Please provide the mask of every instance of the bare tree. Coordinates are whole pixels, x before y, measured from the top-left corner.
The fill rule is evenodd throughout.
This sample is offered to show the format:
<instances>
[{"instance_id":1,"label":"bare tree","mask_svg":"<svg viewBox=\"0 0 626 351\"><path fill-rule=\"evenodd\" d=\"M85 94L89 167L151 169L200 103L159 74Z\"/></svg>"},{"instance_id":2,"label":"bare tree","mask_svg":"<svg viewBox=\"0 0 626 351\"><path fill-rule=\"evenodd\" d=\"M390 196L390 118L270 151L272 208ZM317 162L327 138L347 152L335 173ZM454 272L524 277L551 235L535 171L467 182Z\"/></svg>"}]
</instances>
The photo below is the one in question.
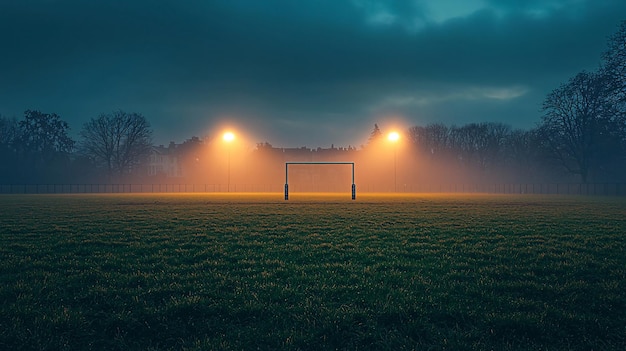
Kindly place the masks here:
<instances>
[{"instance_id":1,"label":"bare tree","mask_svg":"<svg viewBox=\"0 0 626 351\"><path fill-rule=\"evenodd\" d=\"M135 113L127 113L121 110L108 114L103 114L85 123L80 133L82 139L79 145L81 153L91 158L96 164L105 168L110 176L130 173L133 167L145 160L150 151L152 133L149 123L143 115Z\"/></svg>"},{"instance_id":2,"label":"bare tree","mask_svg":"<svg viewBox=\"0 0 626 351\"><path fill-rule=\"evenodd\" d=\"M608 98L606 76L596 73L582 72L549 94L543 104L544 114L540 131L542 138L556 161L569 172L580 176L583 182L587 182L592 171L599 169L611 154L617 151L612 145L614 140L617 120L615 106Z\"/></svg>"},{"instance_id":3,"label":"bare tree","mask_svg":"<svg viewBox=\"0 0 626 351\"><path fill-rule=\"evenodd\" d=\"M424 127L420 126L416 126L409 128L408 135L412 144L420 151L429 155L429 158L443 160L450 146L449 144L450 140L450 128L440 123L436 123L434 124L430 124Z\"/></svg>"},{"instance_id":4,"label":"bare tree","mask_svg":"<svg viewBox=\"0 0 626 351\"><path fill-rule=\"evenodd\" d=\"M616 178L622 182L626 177L626 20L621 23L619 30L609 39L608 48L603 57L604 61L601 71L608 79L608 84L610 87L611 97L618 113L616 126L616 132L619 132L621 137L621 158L614 163L615 166L620 165L622 167L617 167L613 170L615 174L620 175Z\"/></svg>"},{"instance_id":5,"label":"bare tree","mask_svg":"<svg viewBox=\"0 0 626 351\"><path fill-rule=\"evenodd\" d=\"M551 167L547 167L544 162L539 133L537 129L526 130L519 129L511 131L506 140L505 153L506 157L505 161L507 166L506 170L510 172L513 180L519 182L523 182L539 180L547 174L545 170Z\"/></svg>"},{"instance_id":6,"label":"bare tree","mask_svg":"<svg viewBox=\"0 0 626 351\"><path fill-rule=\"evenodd\" d=\"M617 99L621 101L622 104L626 104L626 21L622 21L620 28L609 40L608 50L604 54L604 63L602 69L603 73L609 77L609 82L612 92L617 95Z\"/></svg>"},{"instance_id":7,"label":"bare tree","mask_svg":"<svg viewBox=\"0 0 626 351\"><path fill-rule=\"evenodd\" d=\"M460 127L453 126L451 129L451 144L454 152L456 153L458 161L465 166L472 167L476 166L479 170L484 170L486 165L486 150L488 150L489 144L486 124L471 123Z\"/></svg>"}]
</instances>

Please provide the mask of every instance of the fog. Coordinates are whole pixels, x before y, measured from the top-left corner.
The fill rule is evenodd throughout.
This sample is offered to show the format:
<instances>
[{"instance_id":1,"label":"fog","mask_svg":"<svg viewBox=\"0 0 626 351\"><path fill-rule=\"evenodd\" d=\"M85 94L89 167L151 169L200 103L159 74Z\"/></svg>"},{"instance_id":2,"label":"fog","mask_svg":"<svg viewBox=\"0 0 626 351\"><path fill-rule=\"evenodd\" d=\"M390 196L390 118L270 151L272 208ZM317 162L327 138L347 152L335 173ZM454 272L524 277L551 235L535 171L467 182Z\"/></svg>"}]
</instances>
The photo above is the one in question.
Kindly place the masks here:
<instances>
[{"instance_id":1,"label":"fog","mask_svg":"<svg viewBox=\"0 0 626 351\"><path fill-rule=\"evenodd\" d=\"M497 123L483 123L448 127L440 124L412 127L402 131L397 141L386 139L387 131L380 131L376 125L369 138L361 146L295 147L276 147L267 142L257 142L258 138L236 131L232 140L222 138L224 128L216 128L219 134L203 138L194 137L179 144L173 142L166 146L149 146L144 154L126 167L107 170L106 165L78 152L69 153L13 152L9 148L1 150L6 157L0 173L0 193L14 189L13 185L42 184L44 191L49 191L49 184L73 184L87 193L87 185L100 184L126 184L149 185L138 189L157 191L256 192L282 192L288 175L289 192L332 192L351 193L353 181L358 192L535 192L536 185L541 189L550 184L594 184L624 183L623 163L613 161L622 158L621 147L606 147L598 158L590 158L587 182L574 169L554 159L544 140L545 136L536 130L522 131ZM295 162L316 164L290 164L287 173L286 164ZM319 164L324 162L349 164Z\"/></svg>"},{"instance_id":2,"label":"fog","mask_svg":"<svg viewBox=\"0 0 626 351\"><path fill-rule=\"evenodd\" d=\"M208 142L199 142L191 147L182 145L170 150L170 157L177 157L180 172L177 176L155 175L148 181L187 184L197 184L205 187L207 191L254 192L260 191L281 192L286 180L286 162L354 162L354 181L358 192L469 192L488 187L496 187L500 184L545 182L556 181L566 182L574 180L560 173L528 169L521 173L518 166L509 164L492 165L459 159L459 155L449 155L419 148L404 136L400 141L393 143L384 138L360 147L337 147L333 145L326 148L289 148L275 147L268 143L258 143L252 147L250 142L238 139L228 144L218 137ZM288 170L289 192L350 192L352 183L352 166L348 164L290 164Z\"/></svg>"}]
</instances>

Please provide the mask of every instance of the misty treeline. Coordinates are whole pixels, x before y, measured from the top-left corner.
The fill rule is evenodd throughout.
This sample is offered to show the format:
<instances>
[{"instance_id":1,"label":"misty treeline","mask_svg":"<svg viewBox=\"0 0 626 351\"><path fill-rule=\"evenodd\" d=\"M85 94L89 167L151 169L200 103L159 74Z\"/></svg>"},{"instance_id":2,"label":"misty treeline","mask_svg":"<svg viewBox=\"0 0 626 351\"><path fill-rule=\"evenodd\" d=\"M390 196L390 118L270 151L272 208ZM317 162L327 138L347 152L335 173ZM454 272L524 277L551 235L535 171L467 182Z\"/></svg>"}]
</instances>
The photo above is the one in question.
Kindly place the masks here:
<instances>
[{"instance_id":1,"label":"misty treeline","mask_svg":"<svg viewBox=\"0 0 626 351\"><path fill-rule=\"evenodd\" d=\"M147 156L150 152L152 132L146 118L140 114L118 111L108 114L102 114L85 123L80 132L80 139L76 141L69 137L69 125L56 114L32 110L26 110L22 120L0 116L0 183L9 184L18 184L41 183L45 184L90 183L101 183L139 179Z\"/></svg>"},{"instance_id":2,"label":"misty treeline","mask_svg":"<svg viewBox=\"0 0 626 351\"><path fill-rule=\"evenodd\" d=\"M549 93L543 102L541 120L534 129L518 130L501 123L472 123L461 126L438 124L411 127L404 131L401 142L393 144L385 140L386 133L375 126L367 143L358 150L352 148L284 149L272 147L268 142L260 143L252 150L243 150L238 146L226 146L217 138L191 138L182 143L161 147L151 145L152 130L148 121L142 114L119 111L97 115L82 126L77 141L69 137L69 124L56 114L27 110L21 120L0 115L0 184L53 183L162 182L197 183L282 183L285 161L354 161L357 165L357 184L393 184L397 191L414 184L471 183L619 182L626 182L626 20L611 38L597 71L582 71ZM336 171L317 170L311 177L336 182ZM294 169L295 180L307 173Z\"/></svg>"}]
</instances>

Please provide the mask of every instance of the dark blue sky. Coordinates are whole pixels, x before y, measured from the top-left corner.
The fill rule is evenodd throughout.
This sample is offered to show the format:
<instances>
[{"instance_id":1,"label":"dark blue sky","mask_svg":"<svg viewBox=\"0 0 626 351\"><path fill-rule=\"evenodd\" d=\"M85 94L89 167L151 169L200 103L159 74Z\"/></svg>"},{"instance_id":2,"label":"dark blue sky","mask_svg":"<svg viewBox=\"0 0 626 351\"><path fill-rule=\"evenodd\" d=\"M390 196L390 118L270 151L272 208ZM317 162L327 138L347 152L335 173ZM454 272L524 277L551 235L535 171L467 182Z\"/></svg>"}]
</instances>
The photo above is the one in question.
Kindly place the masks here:
<instances>
[{"instance_id":1,"label":"dark blue sky","mask_svg":"<svg viewBox=\"0 0 626 351\"><path fill-rule=\"evenodd\" d=\"M540 122L540 106L546 94L581 70L594 70L599 64L608 39L626 17L626 0L262 0L4 0L0 2L0 115L21 118L27 108L57 113L68 122L76 135L86 120L117 109L144 114L152 124L156 143L180 142L192 136L214 134L226 121L240 127L255 142L267 141L277 146L358 146L365 143L375 122L385 129L397 123L405 127L439 122L459 125L472 122L499 121L524 130Z\"/></svg>"}]
</instances>

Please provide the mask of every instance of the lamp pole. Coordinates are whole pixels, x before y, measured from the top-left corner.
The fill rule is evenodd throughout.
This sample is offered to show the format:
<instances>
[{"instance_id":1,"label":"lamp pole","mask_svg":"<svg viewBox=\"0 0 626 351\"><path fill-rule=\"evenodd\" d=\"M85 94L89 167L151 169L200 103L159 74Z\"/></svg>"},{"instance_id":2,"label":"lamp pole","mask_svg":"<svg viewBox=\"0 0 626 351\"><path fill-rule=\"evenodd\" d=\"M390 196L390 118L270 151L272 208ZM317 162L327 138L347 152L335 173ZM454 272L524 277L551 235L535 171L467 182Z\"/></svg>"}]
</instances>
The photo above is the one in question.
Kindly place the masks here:
<instances>
[{"instance_id":1,"label":"lamp pole","mask_svg":"<svg viewBox=\"0 0 626 351\"><path fill-rule=\"evenodd\" d=\"M394 144L394 192L397 192L397 144Z\"/></svg>"},{"instance_id":2,"label":"lamp pole","mask_svg":"<svg viewBox=\"0 0 626 351\"><path fill-rule=\"evenodd\" d=\"M397 192L397 144L400 137L400 135L396 132L392 132L388 134L388 140L393 143L394 153L394 192Z\"/></svg>"},{"instance_id":3,"label":"lamp pole","mask_svg":"<svg viewBox=\"0 0 626 351\"><path fill-rule=\"evenodd\" d=\"M227 192L230 192L230 161L231 145L235 138L235 135L231 132L227 132L223 134L223 139L227 144Z\"/></svg>"}]
</instances>

